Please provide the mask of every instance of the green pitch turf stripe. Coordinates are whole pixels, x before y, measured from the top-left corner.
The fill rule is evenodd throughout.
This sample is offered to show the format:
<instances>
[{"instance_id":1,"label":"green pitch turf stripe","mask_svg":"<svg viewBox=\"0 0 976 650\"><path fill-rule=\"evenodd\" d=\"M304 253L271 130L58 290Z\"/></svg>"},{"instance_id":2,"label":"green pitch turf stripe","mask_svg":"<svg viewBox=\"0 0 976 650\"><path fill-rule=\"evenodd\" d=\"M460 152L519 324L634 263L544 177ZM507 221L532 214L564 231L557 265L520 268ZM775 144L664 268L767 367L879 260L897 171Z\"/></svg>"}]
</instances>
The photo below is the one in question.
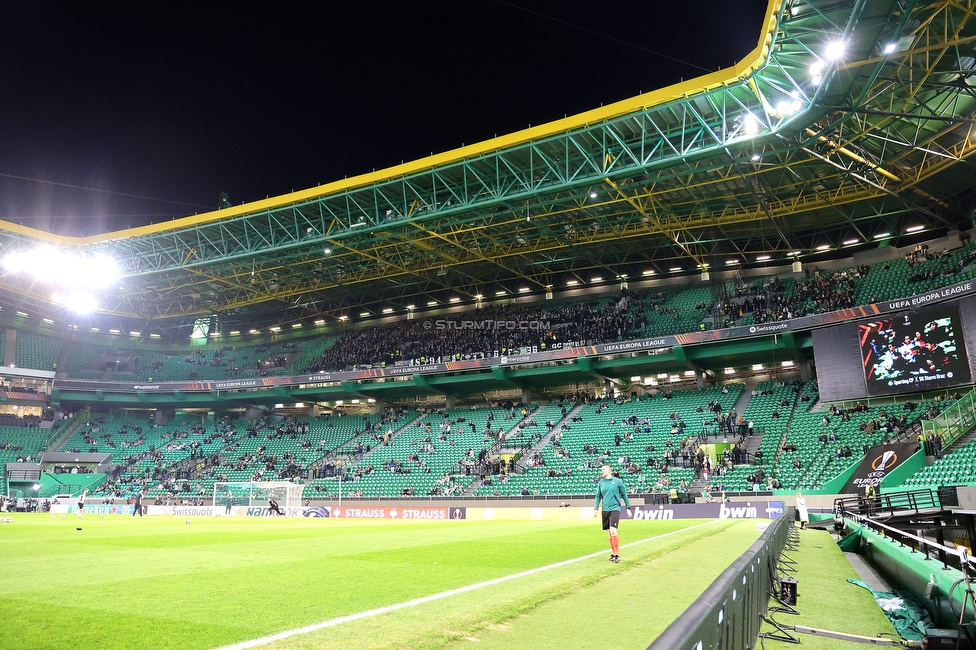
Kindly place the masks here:
<instances>
[{"instance_id":1,"label":"green pitch turf stripe","mask_svg":"<svg viewBox=\"0 0 976 650\"><path fill-rule=\"evenodd\" d=\"M359 620L376 616L469 592L566 566L597 557L606 557L608 551L602 550L597 552L482 582L402 602L345 616L251 640L220 647L214 650L245 650L270 643ZM723 520L717 519L623 545L620 549L626 549L661 539L680 533L716 523Z\"/></svg>"}]
</instances>

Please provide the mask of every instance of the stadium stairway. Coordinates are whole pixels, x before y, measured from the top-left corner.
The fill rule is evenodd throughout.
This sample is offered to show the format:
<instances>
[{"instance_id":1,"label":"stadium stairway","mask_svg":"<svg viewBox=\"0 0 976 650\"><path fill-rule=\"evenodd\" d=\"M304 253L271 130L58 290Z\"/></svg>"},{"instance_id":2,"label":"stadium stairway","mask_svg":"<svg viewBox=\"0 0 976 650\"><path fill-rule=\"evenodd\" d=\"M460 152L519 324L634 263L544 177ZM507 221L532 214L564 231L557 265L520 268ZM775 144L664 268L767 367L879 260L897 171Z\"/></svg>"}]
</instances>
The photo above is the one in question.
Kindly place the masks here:
<instances>
[{"instance_id":1,"label":"stadium stairway","mask_svg":"<svg viewBox=\"0 0 976 650\"><path fill-rule=\"evenodd\" d=\"M517 473L525 473L526 465L531 458L533 452L540 452L549 444L551 436L551 432L547 432L538 443L526 451L516 464L517 469ZM582 403L567 412L566 416L556 422L552 431L558 431L560 426L564 423L569 421L582 410L586 404Z\"/></svg>"},{"instance_id":2,"label":"stadium stairway","mask_svg":"<svg viewBox=\"0 0 976 650\"><path fill-rule=\"evenodd\" d=\"M538 450L541 451L546 445L549 438L548 432L540 441L530 448L525 450L523 454L515 465L520 468L524 467L523 463L524 459L531 457L531 452ZM488 450L489 456L493 455L503 449L510 448L506 444L507 440L516 437L517 427L507 432L505 438L499 441ZM464 497L469 496L474 496L481 484L480 478L475 478L465 489L460 496ZM526 415L526 419L531 419L537 414L543 411L542 404L537 404L533 410ZM570 412L566 417L561 419L556 423L556 427L570 417ZM517 447L516 443L512 448Z\"/></svg>"},{"instance_id":3,"label":"stadium stairway","mask_svg":"<svg viewBox=\"0 0 976 650\"><path fill-rule=\"evenodd\" d=\"M752 435L746 435L742 443L742 449L748 453L752 457L754 456L756 451L760 448L765 434L761 431L757 431Z\"/></svg>"},{"instance_id":4,"label":"stadium stairway","mask_svg":"<svg viewBox=\"0 0 976 650\"><path fill-rule=\"evenodd\" d=\"M72 416L67 423L48 443L48 449L53 451L61 448L87 420L87 414L83 411L79 411Z\"/></svg>"},{"instance_id":5,"label":"stadium stairway","mask_svg":"<svg viewBox=\"0 0 976 650\"><path fill-rule=\"evenodd\" d=\"M742 391L741 395L733 407L738 414L745 414L748 406L752 398L751 391L747 389Z\"/></svg>"},{"instance_id":6,"label":"stadium stairway","mask_svg":"<svg viewBox=\"0 0 976 650\"><path fill-rule=\"evenodd\" d=\"M347 467L355 465L359 460L358 456L355 452L350 450L361 440L364 439L369 443L369 439L368 435L373 432L363 431L363 432L347 441L327 455L318 460L313 464L316 469L325 463L330 462L334 463L340 461L345 463ZM415 418L408 420L401 426L393 431L394 438L416 424L426 416L423 412L417 412ZM367 453L371 453L377 449L380 445L371 445L372 449Z\"/></svg>"}]
</instances>

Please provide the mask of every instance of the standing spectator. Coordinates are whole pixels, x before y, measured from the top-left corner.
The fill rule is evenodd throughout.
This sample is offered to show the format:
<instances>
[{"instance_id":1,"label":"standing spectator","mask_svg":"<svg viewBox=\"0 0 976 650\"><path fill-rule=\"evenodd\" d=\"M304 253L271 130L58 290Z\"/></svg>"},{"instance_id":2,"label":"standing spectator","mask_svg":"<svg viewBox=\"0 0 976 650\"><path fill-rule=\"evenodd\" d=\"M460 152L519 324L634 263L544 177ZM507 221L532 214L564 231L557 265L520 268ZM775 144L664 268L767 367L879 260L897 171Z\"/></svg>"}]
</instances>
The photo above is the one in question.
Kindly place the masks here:
<instances>
[{"instance_id":1,"label":"standing spectator","mask_svg":"<svg viewBox=\"0 0 976 650\"><path fill-rule=\"evenodd\" d=\"M806 524L809 522L809 516L805 498L800 491L797 491L795 499L795 503L797 511L797 520L799 521L801 529L804 529Z\"/></svg>"},{"instance_id":2,"label":"standing spectator","mask_svg":"<svg viewBox=\"0 0 976 650\"><path fill-rule=\"evenodd\" d=\"M134 507L132 516L135 517L136 513L138 513L141 519L143 516L143 511L142 500L144 495L142 489L139 489L135 495L134 500Z\"/></svg>"}]
</instances>

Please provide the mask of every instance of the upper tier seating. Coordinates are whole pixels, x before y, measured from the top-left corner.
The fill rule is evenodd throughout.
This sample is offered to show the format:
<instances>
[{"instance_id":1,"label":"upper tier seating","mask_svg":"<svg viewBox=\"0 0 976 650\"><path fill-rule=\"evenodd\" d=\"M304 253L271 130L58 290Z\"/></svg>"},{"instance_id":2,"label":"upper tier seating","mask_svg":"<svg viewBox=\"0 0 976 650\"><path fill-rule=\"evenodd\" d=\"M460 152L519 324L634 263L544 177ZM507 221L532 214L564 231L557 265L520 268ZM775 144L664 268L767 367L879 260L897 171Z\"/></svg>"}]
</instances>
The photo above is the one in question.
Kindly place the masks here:
<instances>
[{"instance_id":1,"label":"upper tier seating","mask_svg":"<svg viewBox=\"0 0 976 650\"><path fill-rule=\"evenodd\" d=\"M16 336L16 363L17 367L36 369L48 371L52 370L57 362L60 346L60 340L53 337L35 333L27 330L18 330Z\"/></svg>"},{"instance_id":2,"label":"upper tier seating","mask_svg":"<svg viewBox=\"0 0 976 650\"><path fill-rule=\"evenodd\" d=\"M434 316L444 327L425 328L425 318L359 328L341 336L333 335L246 346L207 347L188 351L168 351L155 345L120 348L109 343L69 342L62 370L70 377L94 380L218 380L257 376L351 369L398 363L414 363L505 354L522 350L539 350L685 333L711 326L743 325L788 319L885 300L902 298L971 278L976 242L951 251L932 251L922 248L906 257L828 272L814 268L799 282L784 268L782 278L762 278L742 286L727 285L719 296L708 286L695 286L672 292L657 288L617 293L600 298L554 304L491 306L467 314ZM57 362L62 346L59 339L18 329L16 363L20 366L48 370ZM464 321L532 321L536 326L514 329L465 327Z\"/></svg>"},{"instance_id":3,"label":"upper tier seating","mask_svg":"<svg viewBox=\"0 0 976 650\"><path fill-rule=\"evenodd\" d=\"M856 305L904 298L973 278L970 266L976 254L976 242L972 242L960 248L950 251L930 251L927 246L905 257L873 265L864 280L859 283L856 294Z\"/></svg>"},{"instance_id":4,"label":"upper tier seating","mask_svg":"<svg viewBox=\"0 0 976 650\"><path fill-rule=\"evenodd\" d=\"M68 377L103 381L171 381L215 380L284 375L297 372L295 364L305 364L310 358L315 358L338 340L338 336L324 336L293 341L242 346L209 347L191 350L169 351L155 347L122 348L94 343L71 343L64 360L63 371Z\"/></svg>"}]
</instances>

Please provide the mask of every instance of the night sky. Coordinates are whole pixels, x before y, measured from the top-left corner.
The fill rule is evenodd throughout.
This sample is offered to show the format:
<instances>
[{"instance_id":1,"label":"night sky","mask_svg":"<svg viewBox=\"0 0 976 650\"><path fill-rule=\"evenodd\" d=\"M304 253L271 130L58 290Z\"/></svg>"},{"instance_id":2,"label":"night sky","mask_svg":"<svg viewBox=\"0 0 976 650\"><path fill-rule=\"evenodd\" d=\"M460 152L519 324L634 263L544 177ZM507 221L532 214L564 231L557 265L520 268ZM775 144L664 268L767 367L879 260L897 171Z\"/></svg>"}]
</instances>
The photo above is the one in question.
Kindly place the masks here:
<instances>
[{"instance_id":1,"label":"night sky","mask_svg":"<svg viewBox=\"0 0 976 650\"><path fill-rule=\"evenodd\" d=\"M482 0L444 1L408 3L108 3L6 2L0 9L0 218L61 234L85 235L167 220L216 208L221 190L237 205L378 169L542 123L731 65L755 47L766 7L764 0L560 2Z\"/></svg>"}]
</instances>

